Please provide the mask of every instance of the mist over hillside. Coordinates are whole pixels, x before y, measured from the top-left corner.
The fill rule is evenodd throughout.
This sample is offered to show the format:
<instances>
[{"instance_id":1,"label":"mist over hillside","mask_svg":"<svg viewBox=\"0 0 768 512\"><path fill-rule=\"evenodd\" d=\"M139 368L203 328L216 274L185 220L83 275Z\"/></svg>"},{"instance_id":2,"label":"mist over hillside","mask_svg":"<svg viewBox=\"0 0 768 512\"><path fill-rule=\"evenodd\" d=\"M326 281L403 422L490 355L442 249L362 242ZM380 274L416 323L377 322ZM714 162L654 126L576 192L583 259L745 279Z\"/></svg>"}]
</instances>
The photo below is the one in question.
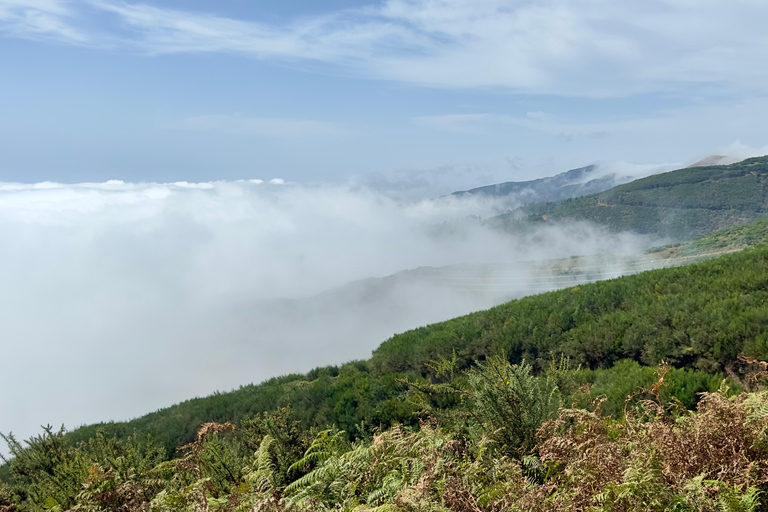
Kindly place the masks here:
<instances>
[{"instance_id":1,"label":"mist over hillside","mask_svg":"<svg viewBox=\"0 0 768 512\"><path fill-rule=\"evenodd\" d=\"M430 199L411 199L355 183L310 185L286 183L276 179L187 183L128 183L120 181L66 185L56 183L0 184L0 234L6 242L0 255L0 319L4 326L10 360L33 358L44 379L28 383L24 398L4 395L0 407L10 422L0 427L27 436L41 423L64 423L70 426L110 419L124 419L180 400L326 364L367 357L376 346L396 333L490 307L514 298L671 264L661 260L637 260L646 248L674 241L659 232L634 233L591 218L565 217L554 222L529 222L514 229L499 230L495 214L526 203L526 194L461 193ZM567 185L642 172L654 174L665 166L624 166L582 168L536 182L556 195L575 191ZM24 366L11 366L0 378L7 387L25 376ZM721 167L701 167L668 174L720 172ZM559 264L553 260L593 254L594 258ZM734 179L752 176L736 169Z\"/></svg>"},{"instance_id":2,"label":"mist over hillside","mask_svg":"<svg viewBox=\"0 0 768 512\"><path fill-rule=\"evenodd\" d=\"M12 183L0 184L0 235L5 240L0 255L0 314L9 361L33 361L41 378L28 380L25 365L11 365L0 375L0 384L6 388L25 381L25 396L6 394L0 399L3 421L0 430L27 436L44 423L75 425L107 419L123 419L194 396L324 364L368 356L373 348L396 332L481 309L537 289L519 281L513 288L469 290L407 275L377 283L373 296L357 285L337 288L356 280L386 276L426 266L503 264L514 270L508 276L519 280L535 270L516 263L597 253L635 253L651 243L645 238L609 233L585 223L543 229L520 235L504 235L471 222L453 231L435 231L434 226L494 212L499 208L492 197L454 197L406 202L358 185L306 185L255 180L201 183L127 183L120 181L68 185L48 182L31 185Z\"/></svg>"},{"instance_id":3,"label":"mist over hillside","mask_svg":"<svg viewBox=\"0 0 768 512\"><path fill-rule=\"evenodd\" d=\"M696 165L639 179L596 194L550 202L541 202L524 206L487 220L488 225L512 232L524 231L542 223L558 224L579 221L591 222L614 232L630 232L681 241L702 237L716 230L748 222L764 215L768 208L768 155L750 158L730 165Z\"/></svg>"},{"instance_id":4,"label":"mist over hillside","mask_svg":"<svg viewBox=\"0 0 768 512\"><path fill-rule=\"evenodd\" d=\"M534 180L519 182L505 182L452 193L460 197L476 195L507 199L510 205L562 200L603 191L639 178L671 170L675 168L674 164L656 165L632 165L624 163L602 163L574 169L549 177L539 178Z\"/></svg>"}]
</instances>

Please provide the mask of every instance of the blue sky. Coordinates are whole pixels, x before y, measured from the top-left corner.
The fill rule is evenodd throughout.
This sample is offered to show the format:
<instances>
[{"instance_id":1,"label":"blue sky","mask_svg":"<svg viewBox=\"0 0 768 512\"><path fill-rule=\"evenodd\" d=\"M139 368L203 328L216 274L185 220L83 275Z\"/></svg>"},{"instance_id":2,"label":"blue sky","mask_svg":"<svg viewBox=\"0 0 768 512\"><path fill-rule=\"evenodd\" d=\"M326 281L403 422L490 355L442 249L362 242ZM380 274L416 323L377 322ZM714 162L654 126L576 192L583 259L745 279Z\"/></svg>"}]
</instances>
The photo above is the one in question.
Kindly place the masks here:
<instances>
[{"instance_id":1,"label":"blue sky","mask_svg":"<svg viewBox=\"0 0 768 512\"><path fill-rule=\"evenodd\" d=\"M249 1L0 0L0 181L193 181L278 177L292 181L324 181L377 172L462 168L486 179L526 179L597 161L618 160L639 163L685 162L729 148L763 148L768 142L765 56L768 52L768 4L754 0L713 1L667 0L628 3L605 0L521 0Z\"/></svg>"}]
</instances>

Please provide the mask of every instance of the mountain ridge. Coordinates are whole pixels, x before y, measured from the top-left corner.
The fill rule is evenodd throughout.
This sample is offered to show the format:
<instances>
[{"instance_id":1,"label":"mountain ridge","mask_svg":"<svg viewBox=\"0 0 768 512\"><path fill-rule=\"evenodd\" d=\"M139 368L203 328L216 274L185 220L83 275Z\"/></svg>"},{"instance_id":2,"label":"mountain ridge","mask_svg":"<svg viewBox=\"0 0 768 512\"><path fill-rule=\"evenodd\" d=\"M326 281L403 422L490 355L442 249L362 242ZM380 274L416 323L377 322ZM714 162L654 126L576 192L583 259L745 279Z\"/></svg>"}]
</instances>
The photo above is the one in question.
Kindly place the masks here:
<instances>
[{"instance_id":1,"label":"mountain ridge","mask_svg":"<svg viewBox=\"0 0 768 512\"><path fill-rule=\"evenodd\" d=\"M655 236L672 241L681 241L699 238L717 230L749 222L763 215L768 209L768 156L747 159L731 165L690 167L658 174L626 183L602 192L576 198L530 204L485 220L486 225L515 232L543 222L564 223L574 221L585 221L608 228L612 232L631 232Z\"/></svg>"},{"instance_id":2,"label":"mountain ridge","mask_svg":"<svg viewBox=\"0 0 768 512\"><path fill-rule=\"evenodd\" d=\"M544 201L555 201L600 192L635 179L632 175L601 171L599 165L594 164L573 169L551 176L524 181L511 181L477 187L471 189L453 192L451 196L458 197L483 196L497 198L509 197L526 204Z\"/></svg>"}]
</instances>

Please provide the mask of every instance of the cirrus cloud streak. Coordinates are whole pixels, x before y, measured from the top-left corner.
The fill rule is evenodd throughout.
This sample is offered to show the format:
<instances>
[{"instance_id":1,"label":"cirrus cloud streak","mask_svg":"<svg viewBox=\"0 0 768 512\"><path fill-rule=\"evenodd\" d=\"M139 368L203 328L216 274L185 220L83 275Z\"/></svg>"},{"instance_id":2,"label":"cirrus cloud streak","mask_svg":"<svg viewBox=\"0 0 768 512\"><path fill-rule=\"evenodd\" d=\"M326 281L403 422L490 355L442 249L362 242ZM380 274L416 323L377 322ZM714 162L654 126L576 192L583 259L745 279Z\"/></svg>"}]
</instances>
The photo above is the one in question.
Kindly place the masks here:
<instances>
[{"instance_id":1,"label":"cirrus cloud streak","mask_svg":"<svg viewBox=\"0 0 768 512\"><path fill-rule=\"evenodd\" d=\"M462 88L496 88L513 92L601 97L658 92L674 93L738 91L756 93L768 79L768 69L759 65L768 49L768 34L762 29L768 21L768 4L754 0L713 1L659 0L648 2L613 2L609 0L547 0L539 3L508 0L389 0L363 8L335 11L278 24L158 7L154 5L106 0L0 0L0 31L12 36L127 48L151 54L217 52L237 53L257 58L343 72L358 76L435 87ZM110 32L94 28L91 17L111 15L116 21Z\"/></svg>"}]
</instances>

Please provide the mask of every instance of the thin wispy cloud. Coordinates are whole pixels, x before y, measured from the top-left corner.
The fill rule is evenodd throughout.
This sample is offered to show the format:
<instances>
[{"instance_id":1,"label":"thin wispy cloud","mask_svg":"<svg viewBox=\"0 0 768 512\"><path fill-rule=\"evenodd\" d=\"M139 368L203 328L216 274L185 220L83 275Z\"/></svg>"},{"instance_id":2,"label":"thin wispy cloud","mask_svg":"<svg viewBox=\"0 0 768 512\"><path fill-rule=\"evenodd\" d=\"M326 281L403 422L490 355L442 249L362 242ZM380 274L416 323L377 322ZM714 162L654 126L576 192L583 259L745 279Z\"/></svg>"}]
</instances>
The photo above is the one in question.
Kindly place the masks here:
<instances>
[{"instance_id":1,"label":"thin wispy cloud","mask_svg":"<svg viewBox=\"0 0 768 512\"><path fill-rule=\"evenodd\" d=\"M762 60L768 48L768 35L763 28L768 20L768 3L751 0L733 0L729 2L692 2L688 0L661 0L654 2L613 2L609 0L553 0L532 3L509 0L390 0L360 9L336 11L283 24L229 18L203 13L161 8L147 4L98 0L66 1L60 0L0 0L0 24L4 33L20 37L55 39L76 44L94 43L105 36L89 31L88 17L93 11L114 16L118 23L109 43L150 54L216 52L237 53L262 59L331 66L337 72L427 86L458 88L500 88L509 91L602 97L662 91L676 93L695 87L719 90L756 90L768 80L768 69L753 64Z\"/></svg>"},{"instance_id":2,"label":"thin wispy cloud","mask_svg":"<svg viewBox=\"0 0 768 512\"><path fill-rule=\"evenodd\" d=\"M87 0L93 7L116 15L126 28L130 28L133 43L151 53L226 52L242 53L261 58L277 58L321 61L339 63L346 61L367 59L377 45L404 44L412 47L418 40L406 27L369 19L359 11L332 13L325 16L308 18L286 25L276 25L154 7L149 5L111 2L107 0Z\"/></svg>"},{"instance_id":3,"label":"thin wispy cloud","mask_svg":"<svg viewBox=\"0 0 768 512\"><path fill-rule=\"evenodd\" d=\"M496 132L500 129L521 128L540 131L561 137L570 140L577 138L602 138L609 137L612 132L623 128L629 123L625 122L582 123L568 122L542 112L530 112L522 117L484 113L476 114L451 114L431 116L419 116L412 119L414 125L422 126L455 133L473 133L478 134Z\"/></svg>"},{"instance_id":4,"label":"thin wispy cloud","mask_svg":"<svg viewBox=\"0 0 768 512\"><path fill-rule=\"evenodd\" d=\"M344 129L331 123L309 120L262 117L253 117L236 114L234 115L217 115L195 116L164 121L160 124L164 127L172 129L222 133L242 135L252 135L272 137L294 137L344 134Z\"/></svg>"},{"instance_id":5,"label":"thin wispy cloud","mask_svg":"<svg viewBox=\"0 0 768 512\"><path fill-rule=\"evenodd\" d=\"M60 0L0 0L0 33L11 36L30 39L54 41L73 44L88 44L92 37L74 26L76 11L71 8L68 2Z\"/></svg>"},{"instance_id":6,"label":"thin wispy cloud","mask_svg":"<svg viewBox=\"0 0 768 512\"><path fill-rule=\"evenodd\" d=\"M713 123L729 118L736 118L745 123L756 112L764 112L768 105L768 100L761 98L755 98L742 101L731 101L725 104L699 105L661 110L644 117L594 121L559 117L541 111L530 112L520 116L503 115L484 112L461 114L449 114L412 117L412 124L436 130L461 134L470 134L511 133L518 129L537 131L552 135L567 141L579 139L617 139L641 141L647 139L649 133L666 133L671 138L686 136L691 137L695 134L709 132ZM755 156L764 154L761 149L747 151L744 155ZM729 152L728 147L715 149L720 152Z\"/></svg>"}]
</instances>

